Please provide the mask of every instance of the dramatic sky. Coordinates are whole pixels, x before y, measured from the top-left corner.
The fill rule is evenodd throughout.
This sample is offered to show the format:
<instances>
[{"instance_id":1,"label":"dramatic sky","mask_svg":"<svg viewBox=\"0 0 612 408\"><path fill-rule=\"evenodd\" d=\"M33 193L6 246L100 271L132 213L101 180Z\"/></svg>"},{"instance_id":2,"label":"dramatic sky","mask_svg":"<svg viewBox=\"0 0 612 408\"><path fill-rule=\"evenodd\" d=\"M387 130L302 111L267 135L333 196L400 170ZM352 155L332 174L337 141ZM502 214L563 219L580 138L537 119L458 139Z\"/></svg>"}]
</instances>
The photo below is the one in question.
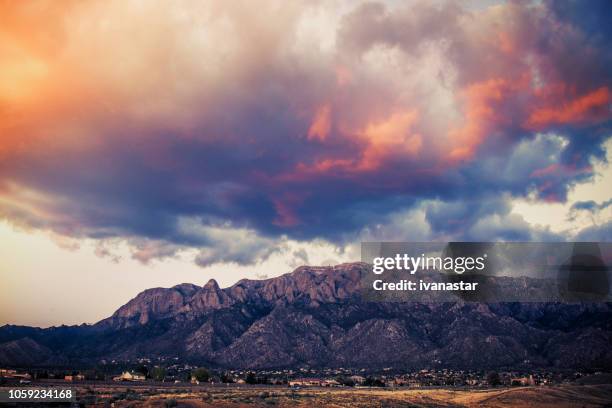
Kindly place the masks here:
<instances>
[{"instance_id":1,"label":"dramatic sky","mask_svg":"<svg viewBox=\"0 0 612 408\"><path fill-rule=\"evenodd\" d=\"M612 173L607 163L612 157L612 34L610 1L457 2L261 1L24 1L0 1L0 323L48 324L92 322L105 316L144 288L190 282L201 284L214 277L225 287L243 277L275 276L301 264L326 264L359 259L360 240L506 240L511 241L612 240Z\"/></svg>"}]
</instances>

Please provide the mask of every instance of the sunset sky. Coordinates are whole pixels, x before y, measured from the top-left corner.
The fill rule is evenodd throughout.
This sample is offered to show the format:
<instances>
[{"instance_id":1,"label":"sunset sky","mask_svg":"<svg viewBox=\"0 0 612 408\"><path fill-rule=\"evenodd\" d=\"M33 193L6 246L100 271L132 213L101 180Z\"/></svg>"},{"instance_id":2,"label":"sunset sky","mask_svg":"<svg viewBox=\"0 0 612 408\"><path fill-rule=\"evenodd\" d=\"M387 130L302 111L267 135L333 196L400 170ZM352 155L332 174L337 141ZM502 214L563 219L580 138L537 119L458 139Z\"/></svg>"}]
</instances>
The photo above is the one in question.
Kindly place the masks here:
<instances>
[{"instance_id":1,"label":"sunset sky","mask_svg":"<svg viewBox=\"0 0 612 408\"><path fill-rule=\"evenodd\" d=\"M189 282L203 284L213 277L224 287L242 278L273 277L303 264L329 264L359 260L360 240L502 240L507 241L612 240L612 119L611 1L456 2L264 1L0 1L0 323L48 326L98 321L146 288Z\"/></svg>"}]
</instances>

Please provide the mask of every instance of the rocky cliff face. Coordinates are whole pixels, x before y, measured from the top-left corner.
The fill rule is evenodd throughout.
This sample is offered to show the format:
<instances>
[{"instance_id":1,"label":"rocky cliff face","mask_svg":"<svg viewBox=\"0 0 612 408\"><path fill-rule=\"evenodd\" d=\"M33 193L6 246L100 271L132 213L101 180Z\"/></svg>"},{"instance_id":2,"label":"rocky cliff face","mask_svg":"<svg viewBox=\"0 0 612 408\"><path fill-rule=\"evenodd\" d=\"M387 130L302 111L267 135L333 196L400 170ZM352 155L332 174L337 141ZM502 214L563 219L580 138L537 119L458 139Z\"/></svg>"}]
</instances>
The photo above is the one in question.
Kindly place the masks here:
<instances>
[{"instance_id":1,"label":"rocky cliff face","mask_svg":"<svg viewBox=\"0 0 612 408\"><path fill-rule=\"evenodd\" d=\"M113 328L125 328L148 323L152 319L161 319L178 316L194 318L214 310L225 309L244 303L271 307L275 305L289 304L299 300L311 306L342 301L358 293L360 277L363 272L363 265L357 263L340 265L333 267L303 267L296 269L293 273L266 280L250 280L244 279L229 288L221 289L213 279L202 287L190 284L183 284L168 288L156 288L145 290L119 309L110 317L98 323L98 326Z\"/></svg>"},{"instance_id":2,"label":"rocky cliff face","mask_svg":"<svg viewBox=\"0 0 612 408\"><path fill-rule=\"evenodd\" d=\"M360 277L366 265L355 263L323 268L302 267L289 274L266 280L243 280L228 288L221 289L213 279L202 287L184 284L169 288L157 288L144 291L108 318L92 326L65 327L42 329L8 326L0 328L0 364L51 364L69 361L94 362L102 358L130 358L144 356L177 356L185 360L216 366L247 368L311 366L396 367L400 368L447 367L475 368L552 366L565 367L612 368L612 307L608 304L508 303L439 302L418 303L365 302L360 296ZM520 290L526 283L519 278L513 281L505 277L504 290ZM29 348L33 353L18 352Z\"/></svg>"}]
</instances>

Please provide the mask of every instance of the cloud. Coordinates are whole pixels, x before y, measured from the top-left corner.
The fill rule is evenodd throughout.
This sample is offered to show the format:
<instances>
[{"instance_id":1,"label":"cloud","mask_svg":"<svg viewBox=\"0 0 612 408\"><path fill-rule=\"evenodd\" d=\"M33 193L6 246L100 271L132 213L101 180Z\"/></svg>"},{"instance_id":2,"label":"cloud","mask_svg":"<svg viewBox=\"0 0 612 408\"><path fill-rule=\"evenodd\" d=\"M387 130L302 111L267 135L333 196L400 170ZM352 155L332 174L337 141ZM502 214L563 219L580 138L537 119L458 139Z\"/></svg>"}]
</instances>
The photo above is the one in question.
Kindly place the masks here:
<instances>
[{"instance_id":1,"label":"cloud","mask_svg":"<svg viewBox=\"0 0 612 408\"><path fill-rule=\"evenodd\" d=\"M286 240L307 241L322 239L341 246L362 236L401 236L400 227L390 225L404 216L413 221L414 237L541 239L549 237L545 231L536 233L508 211L508 197L530 197L549 202L564 201L571 186L593 178L592 161L605 159L602 144L610 138L610 31L599 16L578 3L508 3L477 10L463 9L454 3L419 2L395 6L376 3L337 6L331 3L265 1L252 13L245 4L205 2L159 3L155 7L134 1L40 3L35 11L23 3L5 3L0 10L0 51L11 57L0 63L0 217L28 228L48 230L65 237L128 241L139 260L171 257L184 250L196 249L198 264L259 262L284 246Z\"/></svg>"},{"instance_id":2,"label":"cloud","mask_svg":"<svg viewBox=\"0 0 612 408\"><path fill-rule=\"evenodd\" d=\"M307 251L305 249L301 248L301 249L293 251L292 254L292 259L290 263L291 267L295 268L300 266L303 265L310 265L310 263Z\"/></svg>"},{"instance_id":3,"label":"cloud","mask_svg":"<svg viewBox=\"0 0 612 408\"><path fill-rule=\"evenodd\" d=\"M552 242L565 240L564 236L560 234L552 232L547 228L535 227L526 222L523 217L517 214L494 214L478 219L470 228L465 236L470 241L511 241L526 242L530 241L541 242Z\"/></svg>"},{"instance_id":4,"label":"cloud","mask_svg":"<svg viewBox=\"0 0 612 408\"><path fill-rule=\"evenodd\" d=\"M259 236L253 231L242 229L219 228L203 227L206 232L207 244L203 245L195 259L196 264L203 266L207 266L218 262L235 263L240 265L244 265L256 263L266 260L273 254L285 249L287 245L284 239L275 240Z\"/></svg>"},{"instance_id":5,"label":"cloud","mask_svg":"<svg viewBox=\"0 0 612 408\"><path fill-rule=\"evenodd\" d=\"M567 220L571 222L578 222L582 221L583 228L576 232L576 236L580 237L580 240L586 240L586 237L590 236L594 237L600 235L603 237L607 234L606 229L609 229L608 221L612 219L612 199L598 203L593 200L575 202L569 209ZM608 240L602 238L601 241Z\"/></svg>"},{"instance_id":6,"label":"cloud","mask_svg":"<svg viewBox=\"0 0 612 408\"><path fill-rule=\"evenodd\" d=\"M606 201L599 204L592 200L584 201L580 201L573 204L571 208L572 211L579 211L583 210L592 213L596 213L609 207L612 205L612 199Z\"/></svg>"},{"instance_id":7,"label":"cloud","mask_svg":"<svg viewBox=\"0 0 612 408\"><path fill-rule=\"evenodd\" d=\"M562 234L553 232L547 227L530 225L520 214L512 212L512 199L510 195L501 196L481 197L477 200L462 199L453 201L425 200L420 203L418 208L389 215L386 222L364 228L360 234L360 241L398 241L415 242L438 241L534 241L539 242L562 241L567 238Z\"/></svg>"},{"instance_id":8,"label":"cloud","mask_svg":"<svg viewBox=\"0 0 612 408\"><path fill-rule=\"evenodd\" d=\"M576 241L599 242L608 242L612 241L612 221L609 221L602 225L595 225L587 227L580 231L574 238Z\"/></svg>"}]
</instances>

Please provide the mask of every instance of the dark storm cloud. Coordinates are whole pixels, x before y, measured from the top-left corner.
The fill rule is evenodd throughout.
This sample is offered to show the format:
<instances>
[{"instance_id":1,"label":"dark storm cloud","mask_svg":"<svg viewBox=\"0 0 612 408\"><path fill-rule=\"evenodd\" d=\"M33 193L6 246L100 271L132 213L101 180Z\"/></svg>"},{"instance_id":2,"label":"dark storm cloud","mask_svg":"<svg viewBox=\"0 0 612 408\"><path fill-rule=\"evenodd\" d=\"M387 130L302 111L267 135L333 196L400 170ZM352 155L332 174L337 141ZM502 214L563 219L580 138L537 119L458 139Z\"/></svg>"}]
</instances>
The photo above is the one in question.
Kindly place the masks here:
<instances>
[{"instance_id":1,"label":"dark storm cloud","mask_svg":"<svg viewBox=\"0 0 612 408\"><path fill-rule=\"evenodd\" d=\"M12 88L0 88L0 116L5 123L0 151L0 216L18 224L70 236L103 239L126 238L135 247L140 260L171 256L182 248L199 248L198 263L233 262L245 264L264 259L281 248L285 239L309 240L319 238L338 243L354 240L365 227L390 222L390 215L421 208L431 229L429 237L518 240L559 239L556 235L535 228L510 213L510 198L531 195L550 202L564 201L571 186L593 178L592 160L605 158L602 145L610 136L610 51L605 40L610 32L592 12L574 13L566 6L511 3L472 13L450 3L436 6L425 3L393 9L379 3L359 4L342 17L325 5L266 3L258 13L245 13L242 6L187 3L174 8L168 4L146 15L129 1L98 6L85 2L65 7L65 25L53 29L61 33L52 53L40 53L37 46L42 28L27 23L27 12L17 13L26 23L10 27L8 37L16 47L23 47L20 75L12 78ZM90 22L84 35L74 21ZM587 10L589 4L571 6Z\"/></svg>"}]
</instances>

